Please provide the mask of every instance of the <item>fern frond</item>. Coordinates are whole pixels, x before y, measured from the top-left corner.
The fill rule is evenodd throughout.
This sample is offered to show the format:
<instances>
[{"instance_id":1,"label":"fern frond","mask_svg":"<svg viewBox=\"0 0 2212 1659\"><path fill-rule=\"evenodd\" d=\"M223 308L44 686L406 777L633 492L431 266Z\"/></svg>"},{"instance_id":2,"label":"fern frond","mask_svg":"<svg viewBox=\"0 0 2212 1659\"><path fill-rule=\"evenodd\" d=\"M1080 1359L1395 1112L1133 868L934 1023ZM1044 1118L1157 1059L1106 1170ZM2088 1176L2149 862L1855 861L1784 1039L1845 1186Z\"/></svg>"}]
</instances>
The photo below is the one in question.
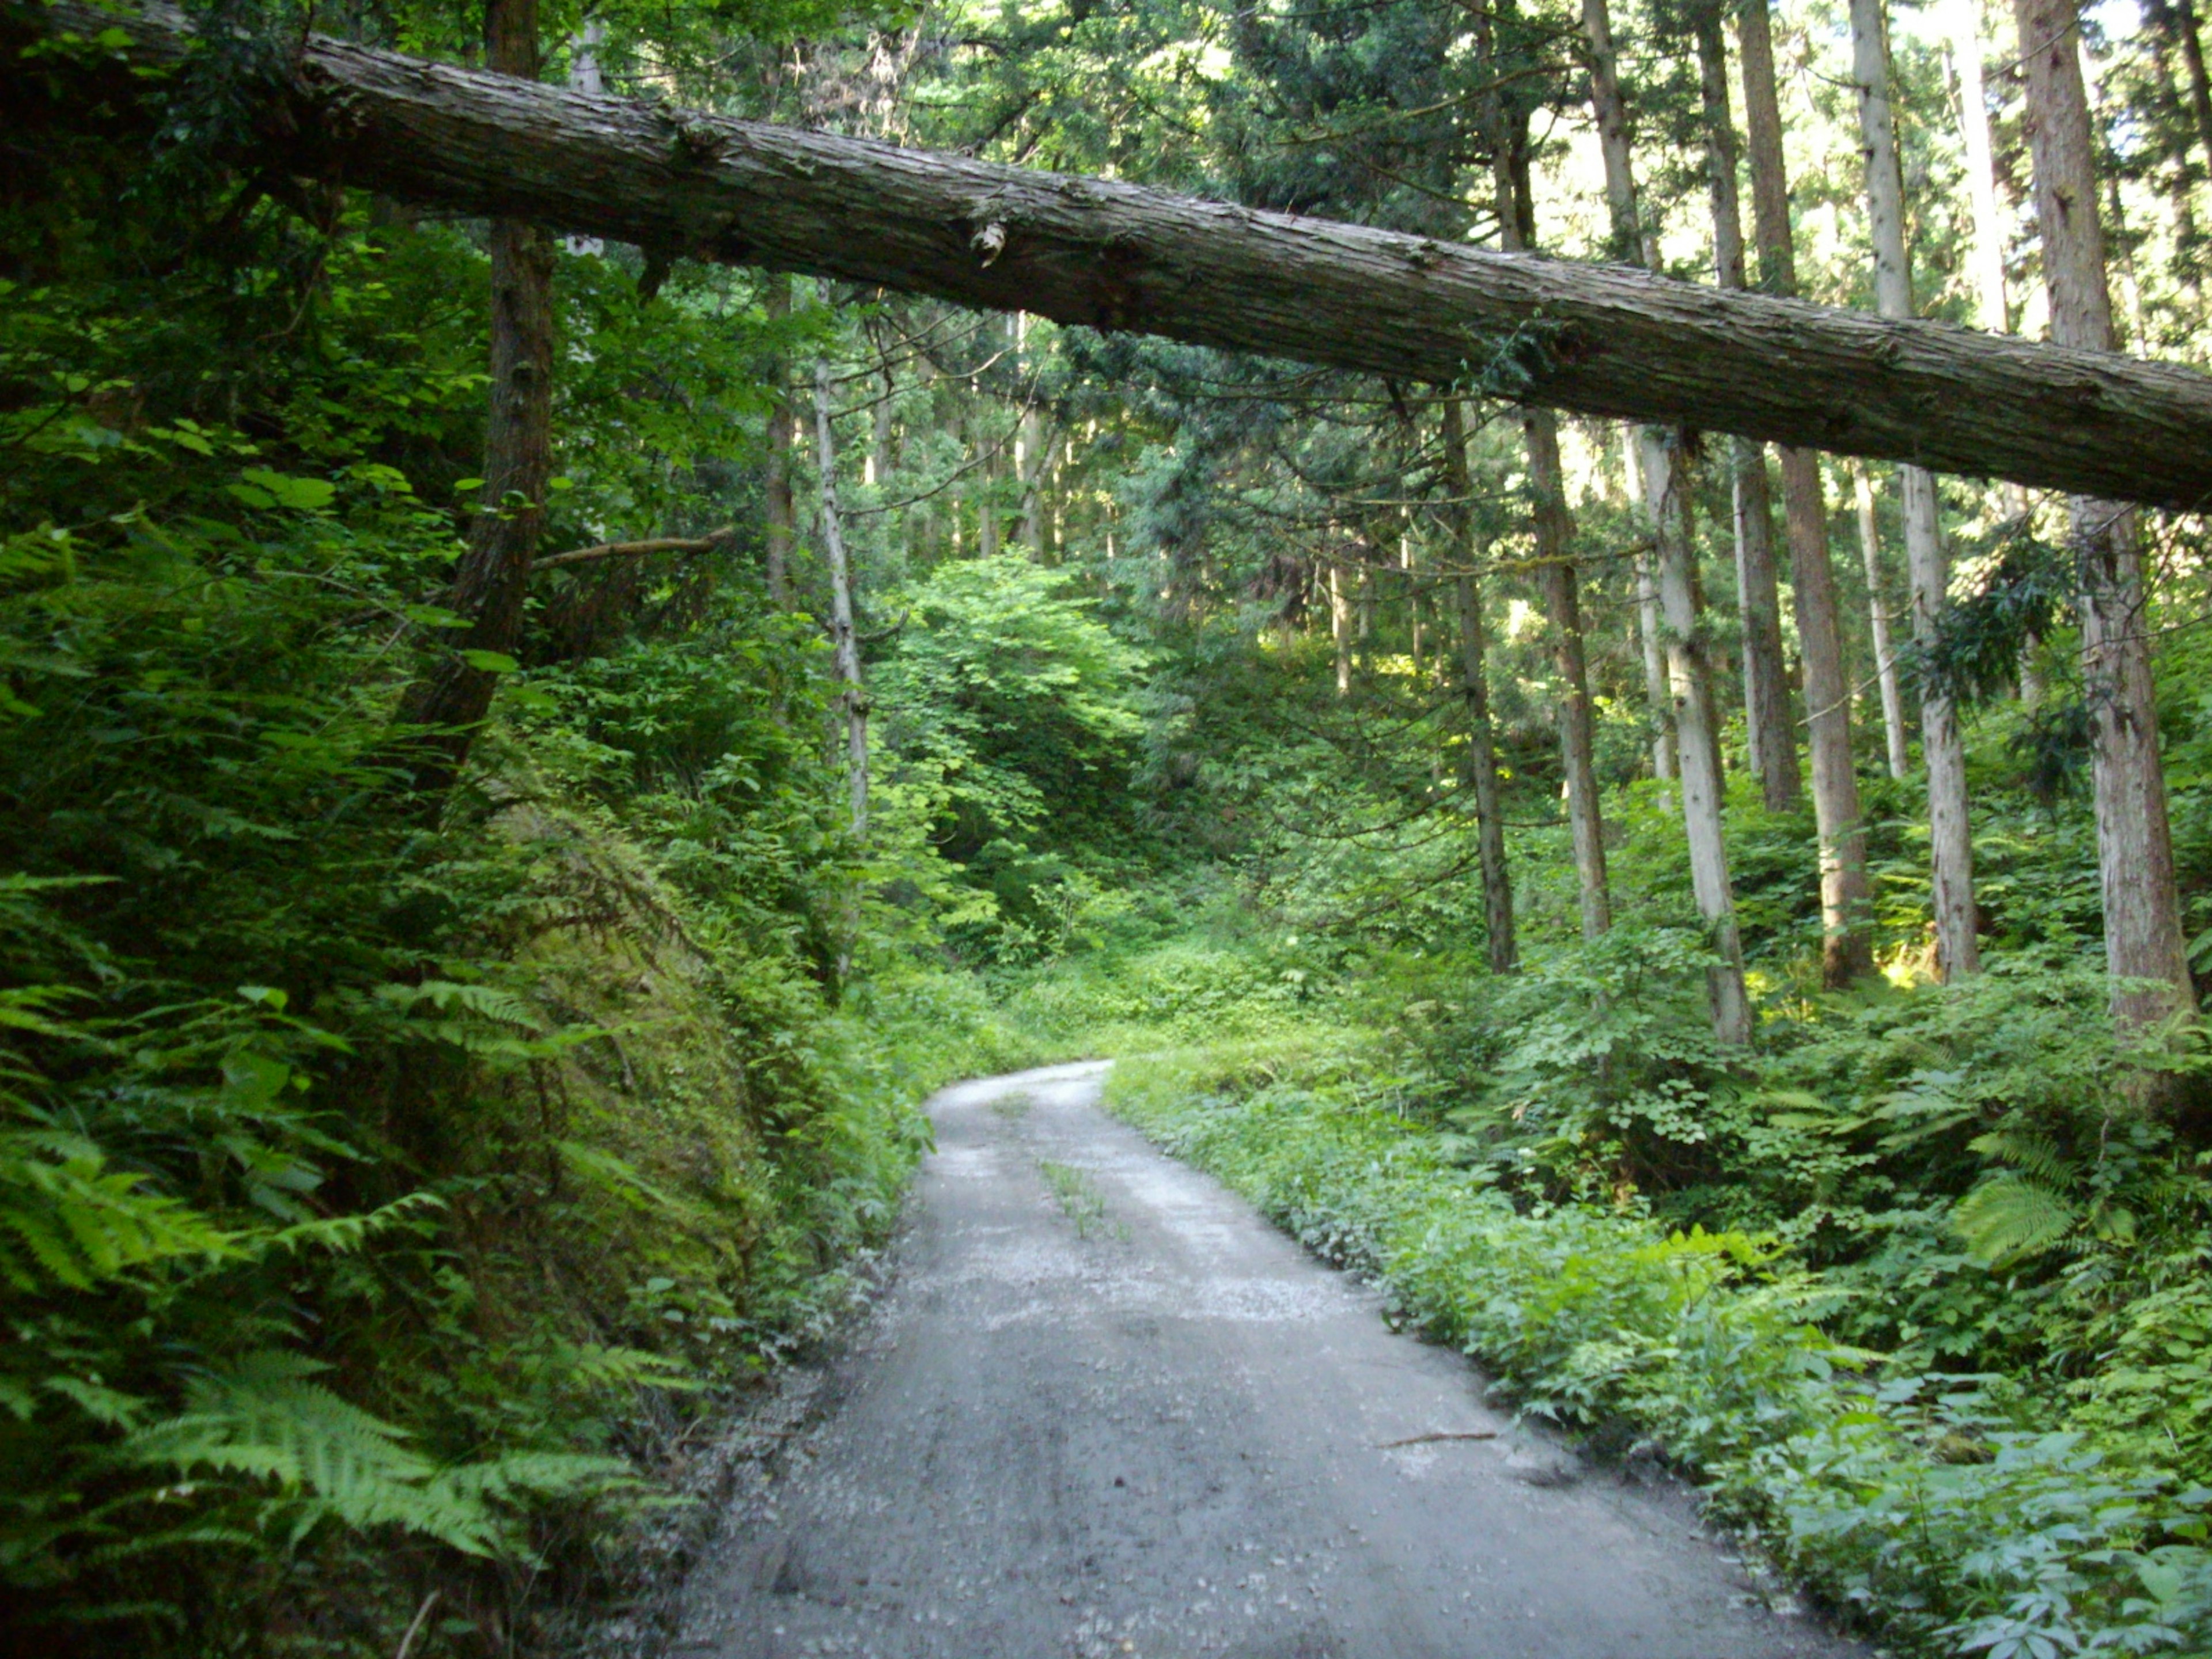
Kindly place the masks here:
<instances>
[{"instance_id":1,"label":"fern frond","mask_svg":"<svg viewBox=\"0 0 2212 1659\"><path fill-rule=\"evenodd\" d=\"M141 1175L110 1169L98 1149L76 1138L15 1132L0 1138L0 1274L16 1290L40 1293L58 1287L82 1291L165 1261L191 1259L210 1263L237 1254L237 1238L184 1201L144 1190Z\"/></svg>"},{"instance_id":2,"label":"fern frond","mask_svg":"<svg viewBox=\"0 0 2212 1659\"><path fill-rule=\"evenodd\" d=\"M441 980L427 980L417 985L387 985L379 988L379 998L404 1011L428 1004L441 1013L461 1013L534 1033L544 1032L544 1021L515 994L489 986Z\"/></svg>"},{"instance_id":3,"label":"fern frond","mask_svg":"<svg viewBox=\"0 0 2212 1659\"><path fill-rule=\"evenodd\" d=\"M1972 1151L2020 1170L2031 1179L2053 1188L2074 1185L2081 1173L2077 1161L2057 1144L2044 1137L2024 1131L2000 1129L1980 1135L1968 1144Z\"/></svg>"},{"instance_id":4,"label":"fern frond","mask_svg":"<svg viewBox=\"0 0 2212 1659\"><path fill-rule=\"evenodd\" d=\"M2067 1195L2023 1175L2008 1171L1994 1176L1968 1194L1954 1211L1953 1225L1975 1257L1993 1267L2031 1258L2056 1246L2081 1224L2081 1207Z\"/></svg>"},{"instance_id":5,"label":"fern frond","mask_svg":"<svg viewBox=\"0 0 2212 1659\"><path fill-rule=\"evenodd\" d=\"M127 1436L119 1455L127 1462L201 1480L227 1477L247 1486L276 1489L258 1510L258 1525L295 1546L327 1520L362 1532L394 1528L480 1558L519 1549L510 1511L526 1499L578 1499L631 1490L642 1485L626 1462L605 1456L532 1452L440 1468L410 1444L408 1431L354 1405L316 1379L324 1366L296 1355L265 1352L248 1356L228 1370L198 1378L188 1391L187 1413Z\"/></svg>"}]
</instances>

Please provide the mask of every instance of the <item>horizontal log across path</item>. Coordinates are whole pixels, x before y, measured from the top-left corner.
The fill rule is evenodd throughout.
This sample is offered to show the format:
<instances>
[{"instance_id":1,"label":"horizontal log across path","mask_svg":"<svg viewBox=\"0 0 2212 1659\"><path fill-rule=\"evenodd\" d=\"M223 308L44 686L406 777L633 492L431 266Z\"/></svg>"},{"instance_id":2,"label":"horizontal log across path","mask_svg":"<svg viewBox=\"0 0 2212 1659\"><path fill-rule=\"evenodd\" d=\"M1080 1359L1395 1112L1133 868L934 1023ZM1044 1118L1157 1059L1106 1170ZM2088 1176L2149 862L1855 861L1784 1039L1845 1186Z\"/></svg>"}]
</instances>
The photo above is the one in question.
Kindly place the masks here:
<instances>
[{"instance_id":1,"label":"horizontal log across path","mask_svg":"<svg viewBox=\"0 0 2212 1659\"><path fill-rule=\"evenodd\" d=\"M561 231L631 242L659 253L799 271L1106 330L1139 331L1195 343L1493 393L1589 415L1671 423L2035 486L2192 509L2212 500L2212 377L2185 368L1674 281L1631 268L1515 254L1202 199L1117 181L1064 175L531 83L311 35L260 76L255 119L265 160L452 212L527 219ZM196 41L182 15L159 4L120 15L80 4L0 0L9 100L82 119L86 98L65 94L71 77L110 75L114 100L130 97L128 72L181 62ZM27 68L18 53L43 36L48 46Z\"/></svg>"}]
</instances>

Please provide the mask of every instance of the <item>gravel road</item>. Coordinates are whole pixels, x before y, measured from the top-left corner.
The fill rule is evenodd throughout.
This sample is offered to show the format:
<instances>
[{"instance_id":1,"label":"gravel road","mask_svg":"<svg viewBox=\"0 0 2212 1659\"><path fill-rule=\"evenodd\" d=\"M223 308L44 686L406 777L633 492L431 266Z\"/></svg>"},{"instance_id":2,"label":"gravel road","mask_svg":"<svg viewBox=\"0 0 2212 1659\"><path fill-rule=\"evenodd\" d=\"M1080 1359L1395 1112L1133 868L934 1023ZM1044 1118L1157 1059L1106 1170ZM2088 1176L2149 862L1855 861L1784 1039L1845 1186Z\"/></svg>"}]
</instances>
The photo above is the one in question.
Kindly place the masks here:
<instances>
[{"instance_id":1,"label":"gravel road","mask_svg":"<svg viewBox=\"0 0 2212 1659\"><path fill-rule=\"evenodd\" d=\"M926 1161L886 1292L773 1462L758 1472L687 1588L676 1651L684 1659L865 1654L885 1659L1840 1659L1865 1650L1830 1636L1701 1535L1687 1500L1663 1486L1629 1486L1483 1406L1480 1376L1458 1355L1388 1331L1374 1292L1313 1260L1213 1181L1163 1156L1097 1106L1103 1065L1059 1067L957 1085L932 1101L939 1150Z\"/></svg>"}]
</instances>

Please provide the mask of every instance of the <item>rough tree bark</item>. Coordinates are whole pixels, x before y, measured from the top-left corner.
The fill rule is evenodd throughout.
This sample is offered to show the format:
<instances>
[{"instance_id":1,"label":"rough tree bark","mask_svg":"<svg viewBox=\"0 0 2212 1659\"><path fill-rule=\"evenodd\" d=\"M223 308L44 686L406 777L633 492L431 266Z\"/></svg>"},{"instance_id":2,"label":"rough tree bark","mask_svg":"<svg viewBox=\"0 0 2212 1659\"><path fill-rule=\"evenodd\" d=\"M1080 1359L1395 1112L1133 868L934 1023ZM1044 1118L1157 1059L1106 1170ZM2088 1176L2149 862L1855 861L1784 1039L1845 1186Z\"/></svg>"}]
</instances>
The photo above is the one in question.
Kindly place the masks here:
<instances>
[{"instance_id":1,"label":"rough tree bark","mask_svg":"<svg viewBox=\"0 0 2212 1659\"><path fill-rule=\"evenodd\" d=\"M2107 962L2114 980L2112 1010L2124 1027L2145 1025L2191 1008L2194 1000L2179 912L2160 755L2139 537L2134 514L2112 501L2079 496L2069 504L2081 619L2083 690L2091 720L2093 765ZM2052 337L2069 346L2110 350L2115 337L2095 178L2091 125L2078 52L2078 16L2070 0L2014 0L2026 76L2027 122Z\"/></svg>"},{"instance_id":2,"label":"rough tree bark","mask_svg":"<svg viewBox=\"0 0 2212 1659\"><path fill-rule=\"evenodd\" d=\"M490 226L490 375L483 495L446 605L470 623L455 648L443 654L401 698L398 722L422 733L408 745L413 787L425 802L441 799L466 763L477 732L489 710L500 676L477 653L511 657L520 644L532 565L542 532L551 464L550 393L554 349L553 238L524 218L499 218ZM534 80L540 70L538 0L491 0L486 9L486 60L496 75Z\"/></svg>"},{"instance_id":3,"label":"rough tree bark","mask_svg":"<svg viewBox=\"0 0 2212 1659\"><path fill-rule=\"evenodd\" d=\"M1923 763L1926 770L1931 845L1931 897L1938 976L1947 981L1979 971L1970 821L1963 746L1954 700L1931 690L1921 700ZM1850 0L1855 74L1873 245L1877 307L1885 317L1910 318L1914 310L1905 231L1905 201L1896 140L1884 0ZM1932 639L1947 601L1948 574L1934 476L1924 468L1906 465L1899 471L1916 639Z\"/></svg>"},{"instance_id":4,"label":"rough tree bark","mask_svg":"<svg viewBox=\"0 0 2212 1659\"><path fill-rule=\"evenodd\" d=\"M1443 403L1443 426L1444 483L1453 500L1452 525L1462 693L1468 722L1465 779L1474 794L1478 822L1478 856L1486 914L1487 963L1493 974L1512 973L1517 965L1513 896L1506 859L1500 781L1485 662L1486 646L1476 566L1479 556L1472 482L1466 458L1466 437L1459 399Z\"/></svg>"},{"instance_id":5,"label":"rough tree bark","mask_svg":"<svg viewBox=\"0 0 2212 1659\"><path fill-rule=\"evenodd\" d=\"M1819 459L1810 448L1784 446L1778 451L1800 644L1813 796L1820 862L1824 984L1835 989L1873 971L1869 939L1871 891L1850 730L1850 697ZM1739 15L1739 53L1745 92L1746 123L1762 289L1785 297L1796 292L1792 227L1769 18L1764 0L1746 0Z\"/></svg>"},{"instance_id":6,"label":"rough tree bark","mask_svg":"<svg viewBox=\"0 0 2212 1659\"><path fill-rule=\"evenodd\" d=\"M794 538L795 514L792 480L792 461L795 425L791 401L789 366L779 348L769 370L770 409L767 431L767 454L763 489L765 517L765 582L771 603L778 611L789 609L789 563ZM789 273L777 272L768 276L763 295L764 310L772 325L787 322L792 313L793 284Z\"/></svg>"},{"instance_id":7,"label":"rough tree bark","mask_svg":"<svg viewBox=\"0 0 2212 1659\"><path fill-rule=\"evenodd\" d=\"M1717 719L1691 518L1687 458L1677 434L1648 424L1637 434L1648 514L1654 532L1656 595L1662 616L1684 830L1690 855L1694 896L1718 959L1707 976L1715 1037L1735 1046L1750 1042L1751 1018L1725 848ZM1656 238L1639 217L1627 131L1626 105L1619 87L1606 0L1583 0L1582 19L1615 240L1635 248L1647 264L1657 264Z\"/></svg>"},{"instance_id":8,"label":"rough tree bark","mask_svg":"<svg viewBox=\"0 0 2212 1659\"><path fill-rule=\"evenodd\" d=\"M1909 772L1910 757L1899 676L1882 574L1876 498L1869 471L1863 463L1852 467L1862 556L1869 598L1869 617L1884 722L1887 762L1893 779L1903 779Z\"/></svg>"},{"instance_id":9,"label":"rough tree bark","mask_svg":"<svg viewBox=\"0 0 2212 1659\"><path fill-rule=\"evenodd\" d=\"M852 599L851 574L837 495L836 447L832 427L833 393L827 362L817 361L814 372L814 415L819 473L819 507L831 589L830 629L836 672L842 690L840 699L846 725L851 830L856 840L865 840L868 823L868 702L864 686Z\"/></svg>"},{"instance_id":10,"label":"rough tree bark","mask_svg":"<svg viewBox=\"0 0 2212 1659\"><path fill-rule=\"evenodd\" d=\"M1799 799L1800 781L1795 728L1783 645L1775 557L1772 506L1764 447L1749 439L1730 440L1735 553L1748 760L1769 811L1789 811ZM1739 148L1731 110L1721 0L1707 0L1695 9L1693 27L1700 73L1717 282L1724 289L1741 290L1747 286L1737 184Z\"/></svg>"},{"instance_id":11,"label":"rough tree bark","mask_svg":"<svg viewBox=\"0 0 2212 1659\"><path fill-rule=\"evenodd\" d=\"M1201 343L1445 384L1489 374L1524 400L1601 416L1674 423L2051 488L2189 507L2212 496L2212 378L2183 368L1910 321L1896 323L1762 294L1732 294L1616 267L1577 264L1185 198L1115 181L1073 178L575 92L418 60L309 34L280 56L254 89L260 160L459 212L522 219L683 256L798 270L1107 329L1144 330ZM0 12L0 43L11 51L39 33L120 30L132 44L9 78L3 114L21 123L125 118L145 83L131 71L178 62L194 40L179 15L161 6L121 17L67 0Z\"/></svg>"}]
</instances>

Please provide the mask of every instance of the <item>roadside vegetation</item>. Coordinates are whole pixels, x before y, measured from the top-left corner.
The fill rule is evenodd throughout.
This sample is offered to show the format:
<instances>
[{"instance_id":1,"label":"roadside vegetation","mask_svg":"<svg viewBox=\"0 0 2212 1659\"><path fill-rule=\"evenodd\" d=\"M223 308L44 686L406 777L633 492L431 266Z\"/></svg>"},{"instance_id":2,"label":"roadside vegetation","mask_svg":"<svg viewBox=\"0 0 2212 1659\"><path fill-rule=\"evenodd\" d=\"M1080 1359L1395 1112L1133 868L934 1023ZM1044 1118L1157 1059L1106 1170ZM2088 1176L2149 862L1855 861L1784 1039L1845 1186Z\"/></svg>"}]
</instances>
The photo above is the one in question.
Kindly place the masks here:
<instances>
[{"instance_id":1,"label":"roadside vegetation","mask_svg":"<svg viewBox=\"0 0 2212 1659\"><path fill-rule=\"evenodd\" d=\"M732 1409L853 1302L930 1139L920 1102L954 1077L1112 1055L1114 1109L1390 1293L1397 1317L1479 1359L1505 1398L1620 1458L1674 1468L1823 1604L1905 1653L2212 1653L2212 1074L2196 974L2212 961L2212 665L2204 519L1522 409L1551 337L1487 340L1460 385L1359 377L455 216L267 160L262 73L313 27L496 73L1200 191L1249 204L2035 334L2061 295L2106 296L2105 338L2057 306L2061 339L2201 365L2212 336L2202 231L2212 112L2191 12L1905 11L1656 4L876 7L210 7L183 70L132 65L128 32L33 30L31 0L0 0L9 52L0 141L0 1638L12 1649L154 1659L488 1659L577 1650L591 1622L638 1603L647 1551ZM2111 259L2035 209L2055 168L2108 218ZM1095 1192L1046 1170L1078 1231L1111 1233Z\"/></svg>"}]
</instances>

